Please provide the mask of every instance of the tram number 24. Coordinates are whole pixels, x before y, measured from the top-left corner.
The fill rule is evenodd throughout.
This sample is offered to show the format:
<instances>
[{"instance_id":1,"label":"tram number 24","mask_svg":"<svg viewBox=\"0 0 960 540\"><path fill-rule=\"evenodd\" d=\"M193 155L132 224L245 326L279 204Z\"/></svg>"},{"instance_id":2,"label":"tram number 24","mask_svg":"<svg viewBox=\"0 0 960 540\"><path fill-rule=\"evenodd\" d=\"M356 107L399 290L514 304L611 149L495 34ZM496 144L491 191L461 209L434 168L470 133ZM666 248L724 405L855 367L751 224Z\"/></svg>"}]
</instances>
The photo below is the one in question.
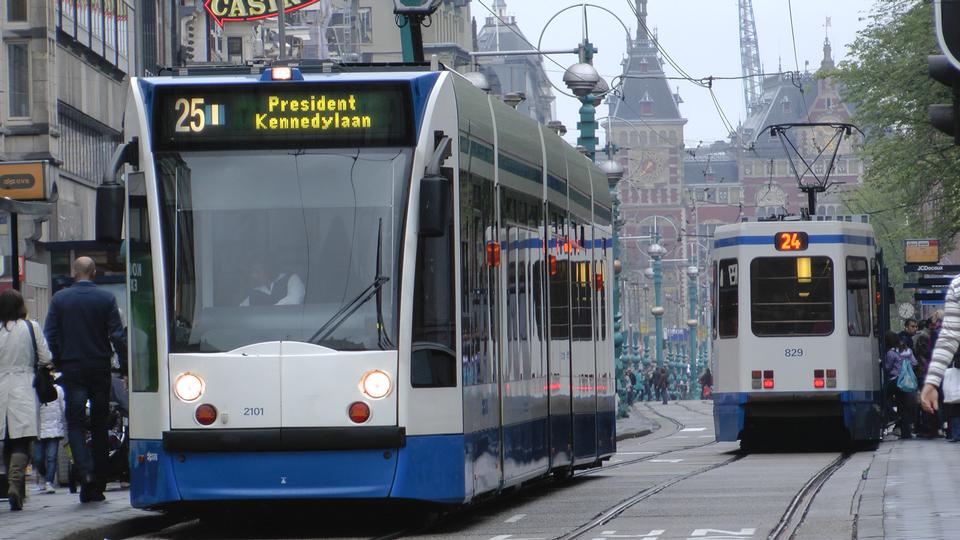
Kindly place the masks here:
<instances>
[{"instance_id":1,"label":"tram number 24","mask_svg":"<svg viewBox=\"0 0 960 540\"><path fill-rule=\"evenodd\" d=\"M804 357L804 350L801 348L786 348L784 351L785 357L789 358L794 357Z\"/></svg>"},{"instance_id":2,"label":"tram number 24","mask_svg":"<svg viewBox=\"0 0 960 540\"><path fill-rule=\"evenodd\" d=\"M190 132L197 133L202 132L206 125L206 117L204 103L204 98L181 98L176 100L175 104L175 108L179 115L175 128L175 132Z\"/></svg>"}]
</instances>

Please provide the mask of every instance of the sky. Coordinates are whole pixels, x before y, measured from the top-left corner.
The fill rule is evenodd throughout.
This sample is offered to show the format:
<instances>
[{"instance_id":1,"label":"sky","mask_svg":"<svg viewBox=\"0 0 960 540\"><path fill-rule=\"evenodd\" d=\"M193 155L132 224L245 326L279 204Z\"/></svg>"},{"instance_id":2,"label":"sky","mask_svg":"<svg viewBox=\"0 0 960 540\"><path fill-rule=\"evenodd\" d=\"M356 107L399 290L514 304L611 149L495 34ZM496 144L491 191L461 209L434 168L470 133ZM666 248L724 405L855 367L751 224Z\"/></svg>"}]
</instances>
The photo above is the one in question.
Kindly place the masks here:
<instances>
[{"instance_id":1,"label":"sky","mask_svg":"<svg viewBox=\"0 0 960 540\"><path fill-rule=\"evenodd\" d=\"M803 70L807 61L811 72L817 70L822 59L825 32L829 35L836 63L846 57L848 45L867 24L874 0L753 0L753 6L761 62L764 72ZM657 31L660 44L681 68L694 77L741 75L739 40L738 0L648 0L648 27ZM506 0L508 14L515 16L519 28L535 46L543 31L542 50L575 48L582 39L582 9L578 7L563 12L545 27L552 16L566 7L581 2L548 0ZM683 101L679 111L688 120L684 132L686 147L695 147L701 140L705 143L725 139L727 132L708 92L686 81L670 81L671 87L677 89ZM608 82L622 71L621 61L626 53L626 34L621 23L601 9L587 7L589 39L599 49L593 64ZM714 91L726 115L735 126L745 115L742 81L714 81ZM557 117L568 129L567 140L575 142L579 103L572 98L560 95L555 90ZM632 36L636 34L637 20L627 0L593 0L589 3L611 10L625 23ZM556 85L566 91L562 81L563 70L577 61L575 54L559 54L544 61L544 67ZM493 8L493 0L475 0L471 9L479 27L490 14L485 7ZM791 8L796 46L796 63L791 30ZM668 63L664 65L667 76L678 75ZM607 105L600 105L597 116L607 115ZM831 28L824 28L828 16Z\"/></svg>"}]
</instances>

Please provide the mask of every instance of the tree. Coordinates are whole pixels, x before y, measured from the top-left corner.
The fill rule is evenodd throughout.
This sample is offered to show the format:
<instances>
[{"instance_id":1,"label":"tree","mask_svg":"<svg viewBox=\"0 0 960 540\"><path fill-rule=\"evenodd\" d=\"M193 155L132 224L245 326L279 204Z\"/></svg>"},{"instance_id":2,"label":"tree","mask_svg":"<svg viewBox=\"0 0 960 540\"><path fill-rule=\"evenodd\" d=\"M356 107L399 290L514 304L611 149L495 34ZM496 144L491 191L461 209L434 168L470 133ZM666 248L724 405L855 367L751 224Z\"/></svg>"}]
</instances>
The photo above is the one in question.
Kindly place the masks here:
<instances>
[{"instance_id":1,"label":"tree","mask_svg":"<svg viewBox=\"0 0 960 540\"><path fill-rule=\"evenodd\" d=\"M851 60L841 62L837 70L829 74L842 84L844 100L855 105L854 121L867 135L862 149L864 166L864 185L849 194L846 201L852 211L870 214L885 252L892 279L902 281L903 239L913 237L939 238L942 245L950 245L960 230L960 148L953 145L953 139L931 127L927 111L928 105L950 101L949 89L928 77L926 55L940 54L934 31L932 4L925 0L878 0L870 16L870 22L849 48Z\"/></svg>"}]
</instances>

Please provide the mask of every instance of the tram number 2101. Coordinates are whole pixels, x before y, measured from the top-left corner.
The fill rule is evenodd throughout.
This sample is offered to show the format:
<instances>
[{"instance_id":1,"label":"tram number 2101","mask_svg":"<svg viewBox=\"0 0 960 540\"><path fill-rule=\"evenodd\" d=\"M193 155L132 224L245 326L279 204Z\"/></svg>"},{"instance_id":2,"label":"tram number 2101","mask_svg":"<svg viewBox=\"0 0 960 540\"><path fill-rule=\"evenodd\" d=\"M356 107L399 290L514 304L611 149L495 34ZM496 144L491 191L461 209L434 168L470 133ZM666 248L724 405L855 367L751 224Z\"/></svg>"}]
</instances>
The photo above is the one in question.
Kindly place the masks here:
<instances>
[{"instance_id":1,"label":"tram number 2101","mask_svg":"<svg viewBox=\"0 0 960 540\"><path fill-rule=\"evenodd\" d=\"M801 348L786 348L784 351L785 357L789 358L804 357L804 350Z\"/></svg>"}]
</instances>

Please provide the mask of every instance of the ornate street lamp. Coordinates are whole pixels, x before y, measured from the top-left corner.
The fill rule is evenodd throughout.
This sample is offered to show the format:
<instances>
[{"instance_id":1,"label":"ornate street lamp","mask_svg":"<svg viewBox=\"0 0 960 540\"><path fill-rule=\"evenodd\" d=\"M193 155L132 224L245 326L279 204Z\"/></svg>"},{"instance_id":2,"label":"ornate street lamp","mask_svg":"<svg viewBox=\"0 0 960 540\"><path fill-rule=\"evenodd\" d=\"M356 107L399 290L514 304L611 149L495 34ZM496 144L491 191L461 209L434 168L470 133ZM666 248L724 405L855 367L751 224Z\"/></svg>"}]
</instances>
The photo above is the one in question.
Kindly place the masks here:
<instances>
[{"instance_id":1,"label":"ornate street lamp","mask_svg":"<svg viewBox=\"0 0 960 540\"><path fill-rule=\"evenodd\" d=\"M666 249L659 244L659 234L655 232L655 241L647 248L648 254L652 260L652 265L649 271L654 283L654 306L650 309L655 318L655 341L656 361L657 367L665 367L663 352L663 323L662 318L665 310L662 304L661 288L662 282L662 264L661 259L666 253Z\"/></svg>"},{"instance_id":2,"label":"ornate street lamp","mask_svg":"<svg viewBox=\"0 0 960 540\"><path fill-rule=\"evenodd\" d=\"M626 391L623 382L624 364L623 357L623 343L624 339L622 325L621 296L619 276L620 272L619 223L619 200L617 186L624 173L622 166L615 161L608 159L599 164L600 169L604 172L607 178L613 209L613 230L612 235L614 266L613 286L614 334L614 354L617 386L620 397L618 415L622 417L626 417L628 409Z\"/></svg>"},{"instance_id":3,"label":"ornate street lamp","mask_svg":"<svg viewBox=\"0 0 960 540\"><path fill-rule=\"evenodd\" d=\"M698 379L697 356L698 351L696 334L698 325L697 312L697 296L699 270L697 266L692 265L687 267L686 271L689 278L688 292L689 316L687 323L689 335L688 336L690 375L691 382L688 386L692 391L695 385L694 382Z\"/></svg>"},{"instance_id":4,"label":"ornate street lamp","mask_svg":"<svg viewBox=\"0 0 960 540\"><path fill-rule=\"evenodd\" d=\"M573 65L564 72L563 82L576 97L581 101L580 120L577 124L580 134L577 140L577 145L583 147L587 156L594 161L597 142L596 134L597 124L595 120L594 92L598 84L602 79L597 71L591 64L593 51L593 47L586 39L580 47L581 53L581 62Z\"/></svg>"}]
</instances>

